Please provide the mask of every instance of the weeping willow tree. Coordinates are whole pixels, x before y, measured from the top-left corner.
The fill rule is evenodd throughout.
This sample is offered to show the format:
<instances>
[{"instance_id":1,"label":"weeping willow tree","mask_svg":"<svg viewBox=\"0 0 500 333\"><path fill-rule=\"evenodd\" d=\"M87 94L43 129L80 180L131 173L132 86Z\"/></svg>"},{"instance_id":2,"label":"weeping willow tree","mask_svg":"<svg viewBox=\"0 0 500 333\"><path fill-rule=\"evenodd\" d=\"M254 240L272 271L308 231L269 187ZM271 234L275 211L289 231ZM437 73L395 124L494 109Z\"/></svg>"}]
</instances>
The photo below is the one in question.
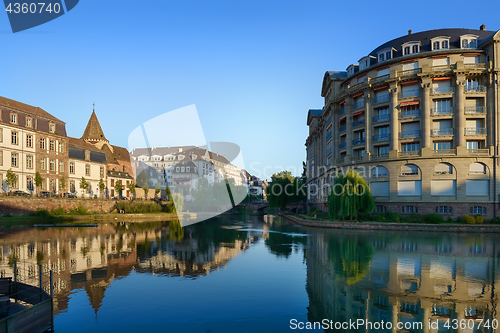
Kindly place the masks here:
<instances>
[{"instance_id":1,"label":"weeping willow tree","mask_svg":"<svg viewBox=\"0 0 500 333\"><path fill-rule=\"evenodd\" d=\"M330 194L328 200L328 213L330 219L339 219L344 220L348 218L356 220L358 212L362 212L367 215L375 210L375 203L373 197L367 184L361 175L354 170L350 170L345 174L338 174L334 180L334 184L330 191Z\"/></svg>"},{"instance_id":2,"label":"weeping willow tree","mask_svg":"<svg viewBox=\"0 0 500 333\"><path fill-rule=\"evenodd\" d=\"M368 272L374 253L374 247L370 244L368 240L356 237L349 237L342 239L330 237L328 244L329 257L333 262L336 275L340 280L345 281L348 285L352 285L362 280Z\"/></svg>"}]
</instances>

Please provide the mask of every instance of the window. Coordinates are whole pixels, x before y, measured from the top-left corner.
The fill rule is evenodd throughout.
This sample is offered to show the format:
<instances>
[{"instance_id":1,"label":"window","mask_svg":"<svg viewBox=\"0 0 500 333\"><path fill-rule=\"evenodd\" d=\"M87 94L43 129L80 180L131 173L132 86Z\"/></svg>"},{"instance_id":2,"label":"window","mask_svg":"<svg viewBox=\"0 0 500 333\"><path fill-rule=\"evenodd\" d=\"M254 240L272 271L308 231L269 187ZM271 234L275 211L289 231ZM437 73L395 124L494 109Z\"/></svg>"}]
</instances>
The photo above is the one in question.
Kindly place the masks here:
<instances>
[{"instance_id":1,"label":"window","mask_svg":"<svg viewBox=\"0 0 500 333\"><path fill-rule=\"evenodd\" d=\"M49 148L51 151L55 151L55 140L50 139L49 144Z\"/></svg>"},{"instance_id":2,"label":"window","mask_svg":"<svg viewBox=\"0 0 500 333\"><path fill-rule=\"evenodd\" d=\"M412 49L412 53L419 53L419 45L413 45Z\"/></svg>"},{"instance_id":3,"label":"window","mask_svg":"<svg viewBox=\"0 0 500 333\"><path fill-rule=\"evenodd\" d=\"M16 131L12 131L11 136L11 142L13 145L17 145L18 143L18 138L17 133Z\"/></svg>"},{"instance_id":4,"label":"window","mask_svg":"<svg viewBox=\"0 0 500 333\"><path fill-rule=\"evenodd\" d=\"M26 137L26 147L31 148L33 145L33 136L28 134Z\"/></svg>"},{"instance_id":5,"label":"window","mask_svg":"<svg viewBox=\"0 0 500 333\"><path fill-rule=\"evenodd\" d=\"M418 213L418 207L416 206L402 206L402 211L400 212L405 213Z\"/></svg>"},{"instance_id":6,"label":"window","mask_svg":"<svg viewBox=\"0 0 500 333\"><path fill-rule=\"evenodd\" d=\"M41 158L40 161L40 166L41 170L46 170L46 162L45 158Z\"/></svg>"},{"instance_id":7,"label":"window","mask_svg":"<svg viewBox=\"0 0 500 333\"><path fill-rule=\"evenodd\" d=\"M12 124L17 124L17 114L11 113L11 115L10 119Z\"/></svg>"},{"instance_id":8,"label":"window","mask_svg":"<svg viewBox=\"0 0 500 333\"><path fill-rule=\"evenodd\" d=\"M190 167L186 167L186 172L190 172Z\"/></svg>"},{"instance_id":9,"label":"window","mask_svg":"<svg viewBox=\"0 0 500 333\"><path fill-rule=\"evenodd\" d=\"M3 142L3 129L0 128L0 142Z\"/></svg>"},{"instance_id":10,"label":"window","mask_svg":"<svg viewBox=\"0 0 500 333\"><path fill-rule=\"evenodd\" d=\"M100 178L104 178L104 167L101 166L100 169Z\"/></svg>"},{"instance_id":11,"label":"window","mask_svg":"<svg viewBox=\"0 0 500 333\"><path fill-rule=\"evenodd\" d=\"M379 55L379 59L378 60L379 62L383 62L385 59L385 55L386 54L382 53L380 54Z\"/></svg>"},{"instance_id":12,"label":"window","mask_svg":"<svg viewBox=\"0 0 500 333\"><path fill-rule=\"evenodd\" d=\"M32 118L30 117L26 117L26 127L32 127Z\"/></svg>"},{"instance_id":13,"label":"window","mask_svg":"<svg viewBox=\"0 0 500 333\"><path fill-rule=\"evenodd\" d=\"M440 48L440 43L441 42L437 41L433 43L433 50L439 50Z\"/></svg>"},{"instance_id":14,"label":"window","mask_svg":"<svg viewBox=\"0 0 500 333\"><path fill-rule=\"evenodd\" d=\"M45 146L45 138L40 138L40 149L46 149Z\"/></svg>"},{"instance_id":15,"label":"window","mask_svg":"<svg viewBox=\"0 0 500 333\"><path fill-rule=\"evenodd\" d=\"M441 44L441 48L444 49L448 49L449 47L449 42L447 39L446 41L442 41Z\"/></svg>"},{"instance_id":16,"label":"window","mask_svg":"<svg viewBox=\"0 0 500 333\"><path fill-rule=\"evenodd\" d=\"M27 189L30 191L33 191L34 189L33 181L32 177L28 176L26 180Z\"/></svg>"},{"instance_id":17,"label":"window","mask_svg":"<svg viewBox=\"0 0 500 333\"><path fill-rule=\"evenodd\" d=\"M417 165L413 164L406 164L408 165L404 165L401 170L401 175L418 175L419 173L419 169Z\"/></svg>"},{"instance_id":18,"label":"window","mask_svg":"<svg viewBox=\"0 0 500 333\"><path fill-rule=\"evenodd\" d=\"M114 179L111 179L111 187L114 187Z\"/></svg>"},{"instance_id":19,"label":"window","mask_svg":"<svg viewBox=\"0 0 500 333\"><path fill-rule=\"evenodd\" d=\"M180 172L180 168L178 167L176 167L176 172Z\"/></svg>"},{"instance_id":20,"label":"window","mask_svg":"<svg viewBox=\"0 0 500 333\"><path fill-rule=\"evenodd\" d=\"M451 148L451 141L441 141L437 142L434 142L434 150L450 150Z\"/></svg>"},{"instance_id":21,"label":"window","mask_svg":"<svg viewBox=\"0 0 500 333\"><path fill-rule=\"evenodd\" d=\"M487 213L486 207L478 206L473 206L475 207L470 207L470 214L477 215L486 215Z\"/></svg>"},{"instance_id":22,"label":"window","mask_svg":"<svg viewBox=\"0 0 500 333\"><path fill-rule=\"evenodd\" d=\"M90 153L91 152L87 151L85 153L85 159L86 161L90 161Z\"/></svg>"},{"instance_id":23,"label":"window","mask_svg":"<svg viewBox=\"0 0 500 333\"><path fill-rule=\"evenodd\" d=\"M61 142L59 142L59 152L63 153L64 151L64 144Z\"/></svg>"},{"instance_id":24,"label":"window","mask_svg":"<svg viewBox=\"0 0 500 333\"><path fill-rule=\"evenodd\" d=\"M70 162L69 165L69 172L70 174L74 174L75 172L75 166L74 162Z\"/></svg>"},{"instance_id":25,"label":"window","mask_svg":"<svg viewBox=\"0 0 500 333\"><path fill-rule=\"evenodd\" d=\"M402 149L403 152L410 151L418 151L420 149L419 146L419 142L414 142L410 143L406 143L401 145Z\"/></svg>"},{"instance_id":26,"label":"window","mask_svg":"<svg viewBox=\"0 0 500 333\"><path fill-rule=\"evenodd\" d=\"M50 171L55 171L55 161L54 159L50 159L49 164Z\"/></svg>"},{"instance_id":27,"label":"window","mask_svg":"<svg viewBox=\"0 0 500 333\"><path fill-rule=\"evenodd\" d=\"M436 206L435 209L435 213L438 214L453 214L453 207L449 206Z\"/></svg>"},{"instance_id":28,"label":"window","mask_svg":"<svg viewBox=\"0 0 500 333\"><path fill-rule=\"evenodd\" d=\"M64 163L63 161L59 161L59 172L64 172Z\"/></svg>"},{"instance_id":29,"label":"window","mask_svg":"<svg viewBox=\"0 0 500 333\"><path fill-rule=\"evenodd\" d=\"M386 206L378 205L376 207L376 213L385 213L386 211Z\"/></svg>"},{"instance_id":30,"label":"window","mask_svg":"<svg viewBox=\"0 0 500 333\"><path fill-rule=\"evenodd\" d=\"M51 123L49 123L49 129L50 133L55 133L55 124Z\"/></svg>"},{"instance_id":31,"label":"window","mask_svg":"<svg viewBox=\"0 0 500 333\"><path fill-rule=\"evenodd\" d=\"M378 166L374 168L373 167L372 173L372 177L376 178L381 177L387 177L388 173L387 168L386 168L382 166Z\"/></svg>"},{"instance_id":32,"label":"window","mask_svg":"<svg viewBox=\"0 0 500 333\"><path fill-rule=\"evenodd\" d=\"M481 163L475 162L470 165L470 174L486 174L486 165Z\"/></svg>"},{"instance_id":33,"label":"window","mask_svg":"<svg viewBox=\"0 0 500 333\"><path fill-rule=\"evenodd\" d=\"M12 153L11 158L11 166L14 167L18 167L18 154L16 153Z\"/></svg>"},{"instance_id":34,"label":"window","mask_svg":"<svg viewBox=\"0 0 500 333\"><path fill-rule=\"evenodd\" d=\"M55 179L50 179L50 190L55 193L56 191L56 183Z\"/></svg>"},{"instance_id":35,"label":"window","mask_svg":"<svg viewBox=\"0 0 500 333\"><path fill-rule=\"evenodd\" d=\"M33 156L29 155L26 158L26 168L31 169L33 168Z\"/></svg>"},{"instance_id":36,"label":"window","mask_svg":"<svg viewBox=\"0 0 500 333\"><path fill-rule=\"evenodd\" d=\"M387 51L385 54L385 56L386 60L390 60L392 58L391 55L391 51Z\"/></svg>"},{"instance_id":37,"label":"window","mask_svg":"<svg viewBox=\"0 0 500 333\"><path fill-rule=\"evenodd\" d=\"M410 54L410 47L408 46L407 45L404 49L404 55L406 55Z\"/></svg>"},{"instance_id":38,"label":"window","mask_svg":"<svg viewBox=\"0 0 500 333\"><path fill-rule=\"evenodd\" d=\"M90 166L91 165L87 164L85 166L85 174L86 176L90 176Z\"/></svg>"},{"instance_id":39,"label":"window","mask_svg":"<svg viewBox=\"0 0 500 333\"><path fill-rule=\"evenodd\" d=\"M4 152L0 151L0 166L3 166L3 153ZM1 181L0 183L1 185Z\"/></svg>"},{"instance_id":40,"label":"window","mask_svg":"<svg viewBox=\"0 0 500 333\"><path fill-rule=\"evenodd\" d=\"M75 185L75 181L71 180L73 181L70 181L70 191L71 193L75 193L76 192L75 189L76 189Z\"/></svg>"}]
</instances>

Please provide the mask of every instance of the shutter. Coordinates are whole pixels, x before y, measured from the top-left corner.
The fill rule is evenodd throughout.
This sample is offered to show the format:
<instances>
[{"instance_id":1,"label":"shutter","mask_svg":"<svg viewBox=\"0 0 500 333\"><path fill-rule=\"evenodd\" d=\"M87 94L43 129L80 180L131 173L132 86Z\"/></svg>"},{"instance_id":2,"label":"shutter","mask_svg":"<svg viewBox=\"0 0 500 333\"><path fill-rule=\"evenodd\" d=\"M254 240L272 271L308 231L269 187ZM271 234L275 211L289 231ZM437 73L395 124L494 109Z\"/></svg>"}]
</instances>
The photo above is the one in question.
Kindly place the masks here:
<instances>
[{"instance_id":1,"label":"shutter","mask_svg":"<svg viewBox=\"0 0 500 333\"><path fill-rule=\"evenodd\" d=\"M441 58L433 59L432 64L434 66L440 66L449 65L449 58L445 57L447 58Z\"/></svg>"},{"instance_id":2,"label":"shutter","mask_svg":"<svg viewBox=\"0 0 500 333\"><path fill-rule=\"evenodd\" d=\"M418 122L412 122L408 123L403 123L402 126L402 132L416 131L420 130L420 123Z\"/></svg>"},{"instance_id":3,"label":"shutter","mask_svg":"<svg viewBox=\"0 0 500 333\"><path fill-rule=\"evenodd\" d=\"M488 196L489 194L489 180L467 180L466 183L466 195L469 196Z\"/></svg>"},{"instance_id":4,"label":"shutter","mask_svg":"<svg viewBox=\"0 0 500 333\"><path fill-rule=\"evenodd\" d=\"M433 180L435 181L431 181L431 195L436 196L452 196L456 195L456 181L454 180Z\"/></svg>"},{"instance_id":5,"label":"shutter","mask_svg":"<svg viewBox=\"0 0 500 333\"><path fill-rule=\"evenodd\" d=\"M470 173L479 174L485 174L486 172L485 165L484 165L480 163L472 163L470 166Z\"/></svg>"},{"instance_id":6,"label":"shutter","mask_svg":"<svg viewBox=\"0 0 500 333\"><path fill-rule=\"evenodd\" d=\"M402 85L402 92L405 92L413 90L419 90L419 86L417 82L416 84L408 84Z\"/></svg>"},{"instance_id":7,"label":"shutter","mask_svg":"<svg viewBox=\"0 0 500 333\"><path fill-rule=\"evenodd\" d=\"M398 195L401 196L420 196L422 191L422 186L421 181L399 181L398 184Z\"/></svg>"},{"instance_id":8,"label":"shutter","mask_svg":"<svg viewBox=\"0 0 500 333\"><path fill-rule=\"evenodd\" d=\"M390 194L389 182L372 182L370 185L370 190L373 196L389 196Z\"/></svg>"},{"instance_id":9,"label":"shutter","mask_svg":"<svg viewBox=\"0 0 500 333\"><path fill-rule=\"evenodd\" d=\"M387 69L379 70L377 74L378 76L389 75L390 73L390 68L385 68Z\"/></svg>"},{"instance_id":10,"label":"shutter","mask_svg":"<svg viewBox=\"0 0 500 333\"><path fill-rule=\"evenodd\" d=\"M410 62L412 63L407 63L403 64L403 71L408 70L414 69L418 69L419 68L418 66L418 62Z\"/></svg>"},{"instance_id":11,"label":"shutter","mask_svg":"<svg viewBox=\"0 0 500 333\"><path fill-rule=\"evenodd\" d=\"M465 56L463 59L463 63L466 64L480 63L479 62L479 57L477 56Z\"/></svg>"}]
</instances>

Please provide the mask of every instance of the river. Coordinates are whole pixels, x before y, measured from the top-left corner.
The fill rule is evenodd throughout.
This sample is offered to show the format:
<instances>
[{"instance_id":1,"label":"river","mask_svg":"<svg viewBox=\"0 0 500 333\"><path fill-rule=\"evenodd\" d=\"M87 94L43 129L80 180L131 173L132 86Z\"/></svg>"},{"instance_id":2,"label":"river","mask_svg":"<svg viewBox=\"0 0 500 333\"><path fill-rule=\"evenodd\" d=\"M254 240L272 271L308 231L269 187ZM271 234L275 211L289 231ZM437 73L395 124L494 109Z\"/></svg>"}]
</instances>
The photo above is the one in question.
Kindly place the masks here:
<instances>
[{"instance_id":1,"label":"river","mask_svg":"<svg viewBox=\"0 0 500 333\"><path fill-rule=\"evenodd\" d=\"M226 215L183 228L175 221L143 223L116 223L101 224L96 228L56 228L38 229L27 227L3 228L0 237L0 276L12 276L12 260L17 259L21 275L33 276L39 262L45 271L52 269L54 278L55 332L280 332L303 331L310 327L319 332L494 332L498 324L499 247L500 236L437 233L345 231L299 227L273 216Z\"/></svg>"}]
</instances>

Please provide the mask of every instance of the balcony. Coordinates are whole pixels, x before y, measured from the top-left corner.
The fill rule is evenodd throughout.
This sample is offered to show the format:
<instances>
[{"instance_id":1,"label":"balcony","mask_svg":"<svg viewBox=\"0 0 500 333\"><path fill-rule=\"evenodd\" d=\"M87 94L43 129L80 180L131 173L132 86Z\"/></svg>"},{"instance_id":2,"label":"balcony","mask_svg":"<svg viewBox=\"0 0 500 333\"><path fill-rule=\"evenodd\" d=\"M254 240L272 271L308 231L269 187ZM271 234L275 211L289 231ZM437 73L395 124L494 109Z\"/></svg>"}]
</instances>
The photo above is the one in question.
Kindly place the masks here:
<instances>
[{"instance_id":1,"label":"balcony","mask_svg":"<svg viewBox=\"0 0 500 333\"><path fill-rule=\"evenodd\" d=\"M400 132L400 138L409 138L420 137L421 135L421 130L416 130L412 131L408 131Z\"/></svg>"},{"instance_id":2,"label":"balcony","mask_svg":"<svg viewBox=\"0 0 500 333\"><path fill-rule=\"evenodd\" d=\"M359 109L359 108L363 108L365 105L365 101L363 100L359 101L358 102L353 104L352 106L352 110Z\"/></svg>"},{"instance_id":3,"label":"balcony","mask_svg":"<svg viewBox=\"0 0 500 333\"><path fill-rule=\"evenodd\" d=\"M404 110L401 112L400 113L400 118L406 118L419 117L420 115L420 110L418 109L414 110Z\"/></svg>"},{"instance_id":4,"label":"balcony","mask_svg":"<svg viewBox=\"0 0 500 333\"><path fill-rule=\"evenodd\" d=\"M326 156L327 156L332 153L332 148L330 148L332 147L328 148L326 152Z\"/></svg>"},{"instance_id":5,"label":"balcony","mask_svg":"<svg viewBox=\"0 0 500 333\"><path fill-rule=\"evenodd\" d=\"M421 73L422 69L420 68L415 69L405 70L398 73L399 77L411 76L416 75L420 73Z\"/></svg>"},{"instance_id":6,"label":"balcony","mask_svg":"<svg viewBox=\"0 0 500 333\"><path fill-rule=\"evenodd\" d=\"M354 162L361 161L363 158L363 156L353 156L352 158L351 156L351 161Z\"/></svg>"},{"instance_id":7,"label":"balcony","mask_svg":"<svg viewBox=\"0 0 500 333\"><path fill-rule=\"evenodd\" d=\"M372 136L373 143L374 142L376 142L390 140L390 134L386 133L388 134L384 134L376 135Z\"/></svg>"},{"instance_id":8,"label":"balcony","mask_svg":"<svg viewBox=\"0 0 500 333\"><path fill-rule=\"evenodd\" d=\"M382 75L371 79L370 82L371 84L379 82L384 81L390 78L390 74L385 74L387 75Z\"/></svg>"},{"instance_id":9,"label":"balcony","mask_svg":"<svg viewBox=\"0 0 500 333\"><path fill-rule=\"evenodd\" d=\"M371 156L373 160L374 159L385 159L389 157L389 153L382 153L378 154L375 154Z\"/></svg>"},{"instance_id":10,"label":"balcony","mask_svg":"<svg viewBox=\"0 0 500 333\"><path fill-rule=\"evenodd\" d=\"M365 119L361 119L361 120L356 121L352 123L352 127L355 128L355 127L364 126L365 124Z\"/></svg>"},{"instance_id":11,"label":"balcony","mask_svg":"<svg viewBox=\"0 0 500 333\"><path fill-rule=\"evenodd\" d=\"M432 71L449 71L453 69L455 69L455 65L437 65L439 66L434 66L432 67Z\"/></svg>"},{"instance_id":12,"label":"balcony","mask_svg":"<svg viewBox=\"0 0 500 333\"><path fill-rule=\"evenodd\" d=\"M435 149L434 151L434 155L455 155L456 153L456 149Z\"/></svg>"},{"instance_id":13,"label":"balcony","mask_svg":"<svg viewBox=\"0 0 500 333\"><path fill-rule=\"evenodd\" d=\"M483 135L487 134L487 129L485 128L479 127L477 128L465 128L465 135Z\"/></svg>"},{"instance_id":14,"label":"balcony","mask_svg":"<svg viewBox=\"0 0 500 333\"><path fill-rule=\"evenodd\" d=\"M473 63L469 64L464 64L464 67L467 69L486 69L486 63Z\"/></svg>"},{"instance_id":15,"label":"balcony","mask_svg":"<svg viewBox=\"0 0 500 333\"><path fill-rule=\"evenodd\" d=\"M446 86L448 87L440 87L431 89L431 93L432 95L439 94L444 94L453 93L454 91L454 87L450 86Z\"/></svg>"},{"instance_id":16,"label":"balcony","mask_svg":"<svg viewBox=\"0 0 500 333\"><path fill-rule=\"evenodd\" d=\"M354 139L353 138L352 143L355 147L355 145L360 145L365 144L365 139L363 138L357 138L359 139Z\"/></svg>"},{"instance_id":17,"label":"balcony","mask_svg":"<svg viewBox=\"0 0 500 333\"><path fill-rule=\"evenodd\" d=\"M388 114L382 114L384 115L374 116L372 118L372 122L374 123L388 121L390 120L390 115Z\"/></svg>"},{"instance_id":18,"label":"balcony","mask_svg":"<svg viewBox=\"0 0 500 333\"><path fill-rule=\"evenodd\" d=\"M339 144L339 149L345 149L347 144L347 142L344 142Z\"/></svg>"},{"instance_id":19,"label":"balcony","mask_svg":"<svg viewBox=\"0 0 500 333\"><path fill-rule=\"evenodd\" d=\"M453 107L449 107L447 108L435 108L431 109L431 115L435 115L433 116L440 115L449 115L454 113L454 111Z\"/></svg>"},{"instance_id":20,"label":"balcony","mask_svg":"<svg viewBox=\"0 0 500 333\"><path fill-rule=\"evenodd\" d=\"M415 150L417 151L403 151L399 152L399 156L419 156L420 154L420 150Z\"/></svg>"},{"instance_id":21,"label":"balcony","mask_svg":"<svg viewBox=\"0 0 500 333\"><path fill-rule=\"evenodd\" d=\"M346 131L346 125L344 125L339 128L339 132L341 133Z\"/></svg>"},{"instance_id":22,"label":"balcony","mask_svg":"<svg viewBox=\"0 0 500 333\"><path fill-rule=\"evenodd\" d=\"M325 138L326 141L330 139L332 135L332 133L333 132L329 131L326 136L326 140Z\"/></svg>"},{"instance_id":23,"label":"balcony","mask_svg":"<svg viewBox=\"0 0 500 333\"><path fill-rule=\"evenodd\" d=\"M336 159L336 165L344 164L344 159L343 157L341 158Z\"/></svg>"},{"instance_id":24,"label":"balcony","mask_svg":"<svg viewBox=\"0 0 500 333\"><path fill-rule=\"evenodd\" d=\"M346 114L346 110L347 109L343 108L339 110L339 116L345 115Z\"/></svg>"},{"instance_id":25,"label":"balcony","mask_svg":"<svg viewBox=\"0 0 500 333\"><path fill-rule=\"evenodd\" d=\"M466 86L464 87L464 91L467 93L477 93L486 92L486 86L482 85L478 85L476 86Z\"/></svg>"},{"instance_id":26,"label":"balcony","mask_svg":"<svg viewBox=\"0 0 500 333\"><path fill-rule=\"evenodd\" d=\"M399 94L399 98L404 98L420 96L420 89L413 89L411 90L403 91Z\"/></svg>"},{"instance_id":27,"label":"balcony","mask_svg":"<svg viewBox=\"0 0 500 333\"><path fill-rule=\"evenodd\" d=\"M482 106L467 106L464 108L465 114L486 114L486 107Z\"/></svg>"},{"instance_id":28,"label":"balcony","mask_svg":"<svg viewBox=\"0 0 500 333\"><path fill-rule=\"evenodd\" d=\"M452 128L449 128L445 129L432 129L431 131L431 135L434 136L442 136L453 135L454 133L454 129Z\"/></svg>"},{"instance_id":29,"label":"balcony","mask_svg":"<svg viewBox=\"0 0 500 333\"><path fill-rule=\"evenodd\" d=\"M372 103L374 104L379 103L386 102L390 100L390 96L389 94L385 94L376 97L372 99Z\"/></svg>"},{"instance_id":30,"label":"balcony","mask_svg":"<svg viewBox=\"0 0 500 333\"><path fill-rule=\"evenodd\" d=\"M467 153L477 155L477 154L482 155L489 155L489 149L467 149Z\"/></svg>"}]
</instances>

